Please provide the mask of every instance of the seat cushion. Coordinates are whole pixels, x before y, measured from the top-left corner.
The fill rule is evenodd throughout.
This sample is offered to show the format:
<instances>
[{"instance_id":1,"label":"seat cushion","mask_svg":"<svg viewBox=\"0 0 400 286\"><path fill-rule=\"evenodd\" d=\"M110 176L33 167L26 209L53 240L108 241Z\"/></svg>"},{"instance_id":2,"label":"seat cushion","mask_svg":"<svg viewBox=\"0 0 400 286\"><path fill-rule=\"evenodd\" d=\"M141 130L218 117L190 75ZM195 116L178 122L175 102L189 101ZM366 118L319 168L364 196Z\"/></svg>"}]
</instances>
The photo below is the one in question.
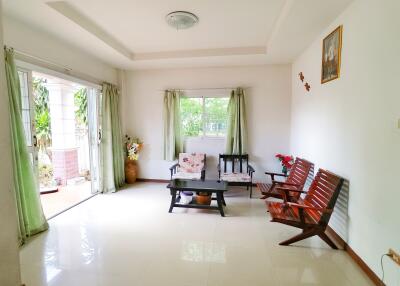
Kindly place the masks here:
<instances>
[{"instance_id":1,"label":"seat cushion","mask_svg":"<svg viewBox=\"0 0 400 286\"><path fill-rule=\"evenodd\" d=\"M172 177L172 179L179 179L196 180L200 180L201 178L201 172L197 173L193 173L181 172L182 171L175 173Z\"/></svg>"},{"instance_id":2,"label":"seat cushion","mask_svg":"<svg viewBox=\"0 0 400 286\"><path fill-rule=\"evenodd\" d=\"M251 182L251 178L249 174L245 173L223 173L220 178L222 181L231 182Z\"/></svg>"},{"instance_id":3,"label":"seat cushion","mask_svg":"<svg viewBox=\"0 0 400 286\"><path fill-rule=\"evenodd\" d=\"M180 153L179 156L179 166L181 171L191 173L196 173L201 172L203 168L205 163L204 158L205 160L205 154L201 153Z\"/></svg>"}]
</instances>

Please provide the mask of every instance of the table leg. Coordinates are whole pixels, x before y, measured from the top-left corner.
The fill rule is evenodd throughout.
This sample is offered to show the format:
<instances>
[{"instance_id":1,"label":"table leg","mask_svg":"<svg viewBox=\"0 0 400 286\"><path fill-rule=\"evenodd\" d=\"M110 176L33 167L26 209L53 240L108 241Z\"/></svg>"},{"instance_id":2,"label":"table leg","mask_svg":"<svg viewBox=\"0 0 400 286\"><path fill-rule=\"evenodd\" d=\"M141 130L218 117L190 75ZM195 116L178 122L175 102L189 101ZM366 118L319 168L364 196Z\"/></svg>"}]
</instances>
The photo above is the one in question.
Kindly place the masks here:
<instances>
[{"instance_id":1,"label":"table leg","mask_svg":"<svg viewBox=\"0 0 400 286\"><path fill-rule=\"evenodd\" d=\"M217 192L217 202L220 213L222 217L226 216L224 215L223 204L223 194L221 192Z\"/></svg>"},{"instance_id":2,"label":"table leg","mask_svg":"<svg viewBox=\"0 0 400 286\"><path fill-rule=\"evenodd\" d=\"M222 194L222 202L225 207L226 205L226 203L224 197L224 193L222 192L221 196Z\"/></svg>"},{"instance_id":3,"label":"table leg","mask_svg":"<svg viewBox=\"0 0 400 286\"><path fill-rule=\"evenodd\" d=\"M176 202L176 195L177 191L175 190L171 190L171 205L170 203L169 213L171 213Z\"/></svg>"}]
</instances>

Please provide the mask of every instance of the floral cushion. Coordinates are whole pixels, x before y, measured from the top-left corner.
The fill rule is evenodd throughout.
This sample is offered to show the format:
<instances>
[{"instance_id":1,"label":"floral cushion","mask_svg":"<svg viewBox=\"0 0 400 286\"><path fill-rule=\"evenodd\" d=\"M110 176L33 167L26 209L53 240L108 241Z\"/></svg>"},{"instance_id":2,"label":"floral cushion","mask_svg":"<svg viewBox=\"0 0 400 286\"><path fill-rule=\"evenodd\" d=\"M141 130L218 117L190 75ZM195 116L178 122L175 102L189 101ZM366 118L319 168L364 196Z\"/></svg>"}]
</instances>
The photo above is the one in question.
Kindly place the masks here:
<instances>
[{"instance_id":1,"label":"floral cushion","mask_svg":"<svg viewBox=\"0 0 400 286\"><path fill-rule=\"evenodd\" d=\"M220 178L222 181L231 182L250 182L251 180L251 178L249 174L245 173L223 173Z\"/></svg>"},{"instance_id":2,"label":"floral cushion","mask_svg":"<svg viewBox=\"0 0 400 286\"><path fill-rule=\"evenodd\" d=\"M204 166L204 160L205 154L201 153L191 153L193 154L187 153L180 153L179 156L179 163L180 171L183 172L193 173L197 173L201 172Z\"/></svg>"},{"instance_id":3,"label":"floral cushion","mask_svg":"<svg viewBox=\"0 0 400 286\"><path fill-rule=\"evenodd\" d=\"M199 173L180 172L176 172L172 177L172 179L178 179L195 180L200 180L201 178L201 172Z\"/></svg>"}]
</instances>

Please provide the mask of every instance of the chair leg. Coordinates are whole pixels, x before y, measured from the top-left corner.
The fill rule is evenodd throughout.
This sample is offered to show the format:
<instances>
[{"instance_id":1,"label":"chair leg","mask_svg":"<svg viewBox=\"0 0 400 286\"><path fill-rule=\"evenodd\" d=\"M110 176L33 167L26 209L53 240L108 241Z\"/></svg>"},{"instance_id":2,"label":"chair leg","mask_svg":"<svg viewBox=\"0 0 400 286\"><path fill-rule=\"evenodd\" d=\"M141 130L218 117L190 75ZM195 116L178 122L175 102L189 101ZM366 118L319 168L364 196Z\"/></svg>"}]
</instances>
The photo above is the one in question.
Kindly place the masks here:
<instances>
[{"instance_id":1,"label":"chair leg","mask_svg":"<svg viewBox=\"0 0 400 286\"><path fill-rule=\"evenodd\" d=\"M287 240L280 243L278 244L281 245L287 246L291 244L305 239L313 236L317 234L319 234L313 229L309 230L304 230L302 233L295 236Z\"/></svg>"},{"instance_id":2,"label":"chair leg","mask_svg":"<svg viewBox=\"0 0 400 286\"><path fill-rule=\"evenodd\" d=\"M252 184L250 184L250 198L252 198Z\"/></svg>"},{"instance_id":3,"label":"chair leg","mask_svg":"<svg viewBox=\"0 0 400 286\"><path fill-rule=\"evenodd\" d=\"M334 243L325 233L326 232L320 232L322 233L318 234L320 238L326 242L332 249L338 249L336 245Z\"/></svg>"}]
</instances>

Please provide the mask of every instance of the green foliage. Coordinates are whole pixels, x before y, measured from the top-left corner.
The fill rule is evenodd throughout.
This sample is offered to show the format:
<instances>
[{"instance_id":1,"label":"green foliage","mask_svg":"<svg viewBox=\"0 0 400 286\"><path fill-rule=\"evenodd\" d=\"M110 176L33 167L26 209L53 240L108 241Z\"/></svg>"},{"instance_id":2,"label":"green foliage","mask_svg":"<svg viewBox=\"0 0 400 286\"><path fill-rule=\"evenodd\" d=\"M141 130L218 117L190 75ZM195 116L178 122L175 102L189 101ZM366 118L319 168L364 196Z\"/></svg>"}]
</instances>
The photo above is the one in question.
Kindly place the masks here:
<instances>
[{"instance_id":1,"label":"green foliage","mask_svg":"<svg viewBox=\"0 0 400 286\"><path fill-rule=\"evenodd\" d=\"M182 132L184 136L199 136L202 132L202 115L203 111L202 104L202 98L192 98L182 97L180 101L181 112Z\"/></svg>"},{"instance_id":2,"label":"green foliage","mask_svg":"<svg viewBox=\"0 0 400 286\"><path fill-rule=\"evenodd\" d=\"M203 135L212 136L220 136L226 134L227 122L227 110L229 98L204 98L204 114L203 111L203 98L191 98L183 97L181 100L181 118L183 133L184 136L199 136Z\"/></svg>"},{"instance_id":3,"label":"green foliage","mask_svg":"<svg viewBox=\"0 0 400 286\"><path fill-rule=\"evenodd\" d=\"M33 78L33 89L35 110L35 114L34 121L35 119L36 132L38 143L39 148L44 149L51 145L51 123L49 103L49 92L45 85L47 81L41 78Z\"/></svg>"},{"instance_id":4,"label":"green foliage","mask_svg":"<svg viewBox=\"0 0 400 286\"><path fill-rule=\"evenodd\" d=\"M218 136L222 135L226 133L227 123L227 109L229 101L229 98L224 98L205 98L205 131L206 135L211 136Z\"/></svg>"},{"instance_id":5,"label":"green foliage","mask_svg":"<svg viewBox=\"0 0 400 286\"><path fill-rule=\"evenodd\" d=\"M76 120L79 125L87 126L88 120L88 107L87 92L87 88L80 88L74 95L74 101L76 108L75 112Z\"/></svg>"}]
</instances>

